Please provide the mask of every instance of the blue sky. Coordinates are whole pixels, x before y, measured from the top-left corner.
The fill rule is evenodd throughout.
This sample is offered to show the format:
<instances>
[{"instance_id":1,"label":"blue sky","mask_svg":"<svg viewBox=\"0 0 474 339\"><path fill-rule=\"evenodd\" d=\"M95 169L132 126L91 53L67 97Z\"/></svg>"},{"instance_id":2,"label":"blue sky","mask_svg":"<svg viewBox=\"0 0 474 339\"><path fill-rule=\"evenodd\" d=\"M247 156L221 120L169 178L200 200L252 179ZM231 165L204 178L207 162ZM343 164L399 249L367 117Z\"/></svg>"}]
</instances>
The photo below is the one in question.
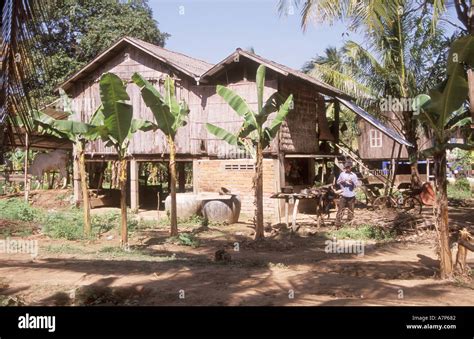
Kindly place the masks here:
<instances>
[{"instance_id":1,"label":"blue sky","mask_svg":"<svg viewBox=\"0 0 474 339\"><path fill-rule=\"evenodd\" d=\"M257 54L294 68L299 69L307 61L318 54L323 52L326 47L332 45L340 46L344 42L342 35L346 30L342 24L330 26L326 25L312 25L304 34L300 26L300 16L297 9L293 15L285 17L280 17L277 11L278 0L150 0L149 4L153 11L154 18L158 21L160 30L167 32L172 35L166 43L167 48L213 63L220 61L232 52L238 47L245 48L252 46ZM358 35L351 32L349 38L356 41L360 39Z\"/></svg>"},{"instance_id":2,"label":"blue sky","mask_svg":"<svg viewBox=\"0 0 474 339\"><path fill-rule=\"evenodd\" d=\"M301 17L297 9L292 16L280 17L277 10L278 0L149 0L149 4L153 11L154 18L158 21L160 30L172 34L165 47L213 63L217 63L231 53L238 47L245 48L252 46L257 54L299 70L304 63L318 54L322 54L327 46L341 46L345 40L354 40L361 43L362 37L358 34L347 31L344 24L338 22L332 26L319 24L310 26L306 32L302 31L300 24Z\"/></svg>"}]
</instances>

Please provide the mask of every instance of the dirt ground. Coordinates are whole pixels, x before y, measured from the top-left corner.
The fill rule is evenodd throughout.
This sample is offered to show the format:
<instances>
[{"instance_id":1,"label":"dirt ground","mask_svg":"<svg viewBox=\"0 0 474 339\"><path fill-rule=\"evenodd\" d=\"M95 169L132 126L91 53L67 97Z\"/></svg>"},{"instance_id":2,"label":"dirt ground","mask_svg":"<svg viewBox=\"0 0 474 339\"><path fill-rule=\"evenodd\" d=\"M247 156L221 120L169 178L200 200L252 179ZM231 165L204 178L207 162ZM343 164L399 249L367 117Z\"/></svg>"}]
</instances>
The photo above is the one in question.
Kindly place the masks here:
<instances>
[{"instance_id":1,"label":"dirt ground","mask_svg":"<svg viewBox=\"0 0 474 339\"><path fill-rule=\"evenodd\" d=\"M383 242L366 241L363 256L355 254L325 253L327 233L332 227L327 225L317 229L310 216L302 216L297 220L303 225L298 234L290 234L282 224L267 227L266 240L257 244L252 239L253 228L250 222L227 225L196 226L180 227L180 232L193 234L200 244L196 247L181 245L168 241L168 227L164 225L132 233L130 253L118 249L119 237L113 230L94 241L73 241L50 239L37 231L26 239L39 241L39 255L34 258L28 254L0 254L0 296L8 299L7 304L47 305L276 305L474 305L474 284L469 280L440 281L436 278L438 264L434 231L425 231ZM458 227L472 227L472 206L451 207L452 223ZM229 261L215 262L215 252L223 248L232 257ZM153 218L155 211L139 213L144 218ZM356 215L365 215L365 209L356 209ZM472 267L474 255L470 252L468 260ZM96 209L93 213L103 213L105 209ZM0 227L11 222L2 220Z\"/></svg>"}]
</instances>

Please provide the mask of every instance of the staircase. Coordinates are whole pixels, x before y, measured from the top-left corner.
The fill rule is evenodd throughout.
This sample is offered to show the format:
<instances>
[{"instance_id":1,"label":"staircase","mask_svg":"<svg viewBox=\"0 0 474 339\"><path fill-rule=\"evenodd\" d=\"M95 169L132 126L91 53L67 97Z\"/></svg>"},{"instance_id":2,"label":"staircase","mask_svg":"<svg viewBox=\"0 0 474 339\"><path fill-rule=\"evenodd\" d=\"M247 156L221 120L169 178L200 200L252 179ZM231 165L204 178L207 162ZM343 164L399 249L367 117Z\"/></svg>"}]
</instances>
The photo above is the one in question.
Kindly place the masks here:
<instances>
[{"instance_id":1,"label":"staircase","mask_svg":"<svg viewBox=\"0 0 474 339\"><path fill-rule=\"evenodd\" d=\"M372 202L377 197L381 195L377 187L369 182L369 177L374 177L378 179L382 183L386 189L390 187L392 183L389 176L378 174L373 173L363 162L357 154L347 145L341 141L332 144L339 150L343 158L335 158L335 164L339 169L344 170L344 163L347 158L349 158L357 165L354 168L354 172L362 183L361 188L363 190L367 197L368 202Z\"/></svg>"}]
</instances>

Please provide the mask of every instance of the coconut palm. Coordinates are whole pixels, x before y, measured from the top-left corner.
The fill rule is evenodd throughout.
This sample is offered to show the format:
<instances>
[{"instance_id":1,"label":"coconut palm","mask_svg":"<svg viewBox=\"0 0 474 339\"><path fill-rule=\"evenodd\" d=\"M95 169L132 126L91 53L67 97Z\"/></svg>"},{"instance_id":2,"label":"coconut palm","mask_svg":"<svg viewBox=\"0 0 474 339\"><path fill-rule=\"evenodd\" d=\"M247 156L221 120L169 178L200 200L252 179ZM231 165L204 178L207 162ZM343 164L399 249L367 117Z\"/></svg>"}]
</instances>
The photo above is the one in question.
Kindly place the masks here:
<instances>
[{"instance_id":1,"label":"coconut palm","mask_svg":"<svg viewBox=\"0 0 474 339\"><path fill-rule=\"evenodd\" d=\"M395 118L386 121L404 135L415 147L407 149L412 165L412 177L416 183L420 183L416 164L418 151L418 145L417 141L421 132L419 125L413 118L413 111L408 104L401 107L384 107L383 103L389 98L404 99L412 98L424 90L432 86L439 80L444 59L438 56L446 45L442 30L438 29L432 34L425 34L430 28L432 16L425 14L419 17L412 3L399 0L400 4L407 4L398 8L392 13L388 12L391 7L385 9L386 19L379 19L379 29L364 29L367 47L353 41L347 41L340 50L332 48L326 50L326 55L312 60L305 68L308 73L336 87L357 98L359 104L376 115L388 111L394 114Z\"/></svg>"},{"instance_id":2,"label":"coconut palm","mask_svg":"<svg viewBox=\"0 0 474 339\"><path fill-rule=\"evenodd\" d=\"M366 32L383 32L383 21L390 21L400 13L422 16L429 14L431 29L425 32L435 32L440 21L447 22L459 30L460 35L474 34L474 0L457 0L453 1L443 0L422 0L418 1L408 0L279 0L279 10L280 14L286 15L294 12L295 8L301 9L301 26L305 31L310 23L326 22L331 24L342 19L347 20L350 30L362 30ZM470 107L471 115L474 119L474 70L468 68L468 82L470 97ZM455 23L442 15L453 7L460 23ZM419 50L422 54L425 50L420 46ZM403 73L395 73L403 79ZM407 13L404 8L409 8ZM408 37L408 41L412 38Z\"/></svg>"},{"instance_id":3,"label":"coconut palm","mask_svg":"<svg viewBox=\"0 0 474 339\"><path fill-rule=\"evenodd\" d=\"M1 8L1 19L0 54L1 58L0 71L2 79L0 83L0 158L3 154L4 128L8 120L11 128L19 128L17 121L22 121L28 133L32 127L28 122L29 111L38 107L38 102L29 94L32 87L41 88L38 84L43 83L48 74L45 59L40 55L34 52L39 36L45 33L45 27L41 24L41 20L47 11L49 1L29 0L20 1L12 0L5 0Z\"/></svg>"}]
</instances>

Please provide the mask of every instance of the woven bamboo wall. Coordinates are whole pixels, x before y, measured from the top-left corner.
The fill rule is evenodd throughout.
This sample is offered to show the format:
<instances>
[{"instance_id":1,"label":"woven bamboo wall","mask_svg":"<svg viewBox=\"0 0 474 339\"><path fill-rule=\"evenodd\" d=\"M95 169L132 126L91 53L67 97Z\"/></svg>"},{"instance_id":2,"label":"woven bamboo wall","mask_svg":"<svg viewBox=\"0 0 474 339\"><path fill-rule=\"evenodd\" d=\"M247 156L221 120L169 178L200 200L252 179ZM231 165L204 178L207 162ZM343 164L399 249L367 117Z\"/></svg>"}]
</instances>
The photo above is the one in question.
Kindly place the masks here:
<instances>
[{"instance_id":1,"label":"woven bamboo wall","mask_svg":"<svg viewBox=\"0 0 474 339\"><path fill-rule=\"evenodd\" d=\"M184 75L175 74L176 78L176 91L178 99L187 101L190 109L187 126L179 130L176 137L177 153L181 155L231 157L238 152L206 131L205 123L209 122L234 132L241 126L242 120L216 92L216 86L203 84L197 85L194 80ZM133 108L134 117L153 121L153 115L143 102L138 87L129 81L134 72L139 72L155 85L162 92L162 82L166 75L172 73L171 69L159 61L132 47L128 47L80 81L76 82L69 94L73 96L73 107L80 115L81 121L88 121L93 113L100 104L99 86L98 81L104 72L113 72L128 82L127 88ZM168 154L168 147L162 131L153 132L138 132L133 138L129 147L129 152L137 157L144 156ZM223 83L245 98L248 103L252 108L256 108L257 103L255 82L241 78L232 78L230 83ZM100 140L87 145L87 152L97 154L113 154L114 150L106 147ZM265 99L277 90L277 79L266 81L265 93ZM276 153L276 145L273 145L272 151Z\"/></svg>"}]
</instances>

